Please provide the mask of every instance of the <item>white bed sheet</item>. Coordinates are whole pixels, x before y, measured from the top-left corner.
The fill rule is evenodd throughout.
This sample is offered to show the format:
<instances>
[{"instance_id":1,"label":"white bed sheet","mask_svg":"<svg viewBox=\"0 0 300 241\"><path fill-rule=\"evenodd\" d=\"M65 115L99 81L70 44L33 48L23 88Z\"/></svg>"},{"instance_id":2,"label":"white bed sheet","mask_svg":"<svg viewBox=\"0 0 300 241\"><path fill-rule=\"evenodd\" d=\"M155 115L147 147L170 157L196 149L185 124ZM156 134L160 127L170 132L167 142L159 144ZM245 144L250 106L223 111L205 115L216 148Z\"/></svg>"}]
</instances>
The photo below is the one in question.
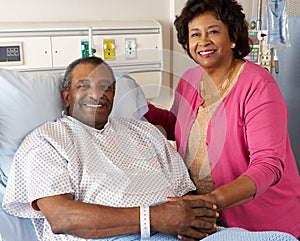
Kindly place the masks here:
<instances>
[{"instance_id":1,"label":"white bed sheet","mask_svg":"<svg viewBox=\"0 0 300 241\"><path fill-rule=\"evenodd\" d=\"M4 185L0 180L0 205L1 203L0 212L0 235L2 241L36 241L38 240L35 233L34 228L30 219L19 218L8 214L2 209L2 202L4 190Z\"/></svg>"}]
</instances>

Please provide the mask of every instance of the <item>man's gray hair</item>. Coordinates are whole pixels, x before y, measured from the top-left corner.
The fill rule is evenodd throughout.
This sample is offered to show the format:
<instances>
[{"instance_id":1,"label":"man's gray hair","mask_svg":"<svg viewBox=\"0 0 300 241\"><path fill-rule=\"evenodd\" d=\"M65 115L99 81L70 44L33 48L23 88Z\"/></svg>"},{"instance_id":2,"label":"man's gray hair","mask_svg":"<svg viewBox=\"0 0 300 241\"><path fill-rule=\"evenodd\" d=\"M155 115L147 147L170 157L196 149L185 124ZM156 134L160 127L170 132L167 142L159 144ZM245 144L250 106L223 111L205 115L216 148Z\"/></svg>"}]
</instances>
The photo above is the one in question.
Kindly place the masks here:
<instances>
[{"instance_id":1,"label":"man's gray hair","mask_svg":"<svg viewBox=\"0 0 300 241\"><path fill-rule=\"evenodd\" d=\"M90 56L92 57L86 57L80 58L74 61L70 64L69 65L66 70L65 73L62 85L62 89L69 90L70 90L72 77L72 73L74 68L79 64L91 64L96 67L97 66L102 64L106 64L105 65L111 73L115 83L115 80L113 72L111 68L102 58L94 56Z\"/></svg>"}]
</instances>

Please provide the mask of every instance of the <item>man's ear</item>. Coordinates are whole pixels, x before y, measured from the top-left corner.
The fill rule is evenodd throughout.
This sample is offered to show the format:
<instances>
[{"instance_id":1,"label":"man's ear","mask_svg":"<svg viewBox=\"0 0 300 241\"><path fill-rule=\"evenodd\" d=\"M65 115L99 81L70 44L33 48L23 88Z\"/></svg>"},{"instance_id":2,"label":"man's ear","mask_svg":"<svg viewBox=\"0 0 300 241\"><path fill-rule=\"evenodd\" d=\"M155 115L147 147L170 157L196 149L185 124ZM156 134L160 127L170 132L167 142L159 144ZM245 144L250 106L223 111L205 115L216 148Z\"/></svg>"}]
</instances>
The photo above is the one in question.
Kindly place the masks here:
<instances>
[{"instance_id":1,"label":"man's ear","mask_svg":"<svg viewBox=\"0 0 300 241\"><path fill-rule=\"evenodd\" d=\"M68 108L70 106L69 101L69 91L68 91L64 89L62 90L61 91L61 96L64 102L66 107Z\"/></svg>"}]
</instances>

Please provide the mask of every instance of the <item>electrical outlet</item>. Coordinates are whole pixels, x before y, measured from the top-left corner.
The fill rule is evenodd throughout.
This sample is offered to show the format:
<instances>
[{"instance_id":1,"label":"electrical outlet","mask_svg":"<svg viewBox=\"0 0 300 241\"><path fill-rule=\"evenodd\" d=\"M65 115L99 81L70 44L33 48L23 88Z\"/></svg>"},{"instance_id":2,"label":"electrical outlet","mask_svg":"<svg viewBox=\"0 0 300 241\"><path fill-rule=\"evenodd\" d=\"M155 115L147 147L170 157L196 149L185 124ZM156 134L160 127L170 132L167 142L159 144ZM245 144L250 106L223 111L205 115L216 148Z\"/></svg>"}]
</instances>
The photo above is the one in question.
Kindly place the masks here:
<instances>
[{"instance_id":1,"label":"electrical outlet","mask_svg":"<svg viewBox=\"0 0 300 241\"><path fill-rule=\"evenodd\" d=\"M137 57L137 48L136 39L134 38L126 38L125 41L125 59L136 59Z\"/></svg>"},{"instance_id":2,"label":"electrical outlet","mask_svg":"<svg viewBox=\"0 0 300 241\"><path fill-rule=\"evenodd\" d=\"M115 57L115 40L113 39L104 39L103 42L103 47L104 59L114 59Z\"/></svg>"}]
</instances>

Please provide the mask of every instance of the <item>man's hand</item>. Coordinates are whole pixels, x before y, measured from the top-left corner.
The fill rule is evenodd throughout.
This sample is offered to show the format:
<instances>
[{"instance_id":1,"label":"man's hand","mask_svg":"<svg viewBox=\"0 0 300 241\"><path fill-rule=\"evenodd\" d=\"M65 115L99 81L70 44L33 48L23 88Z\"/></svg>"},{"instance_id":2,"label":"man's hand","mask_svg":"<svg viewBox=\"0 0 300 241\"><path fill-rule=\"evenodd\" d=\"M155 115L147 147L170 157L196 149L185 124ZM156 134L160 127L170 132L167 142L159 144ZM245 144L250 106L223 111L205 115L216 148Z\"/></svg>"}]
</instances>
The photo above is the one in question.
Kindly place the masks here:
<instances>
[{"instance_id":1,"label":"man's hand","mask_svg":"<svg viewBox=\"0 0 300 241\"><path fill-rule=\"evenodd\" d=\"M201 199L190 200L186 197L181 197L160 205L151 207L150 206L151 230L157 231L165 233L177 233L182 240L197 240L201 239L205 237L209 234L216 232L216 220L218 216L217 209L216 205Z\"/></svg>"}]
</instances>

